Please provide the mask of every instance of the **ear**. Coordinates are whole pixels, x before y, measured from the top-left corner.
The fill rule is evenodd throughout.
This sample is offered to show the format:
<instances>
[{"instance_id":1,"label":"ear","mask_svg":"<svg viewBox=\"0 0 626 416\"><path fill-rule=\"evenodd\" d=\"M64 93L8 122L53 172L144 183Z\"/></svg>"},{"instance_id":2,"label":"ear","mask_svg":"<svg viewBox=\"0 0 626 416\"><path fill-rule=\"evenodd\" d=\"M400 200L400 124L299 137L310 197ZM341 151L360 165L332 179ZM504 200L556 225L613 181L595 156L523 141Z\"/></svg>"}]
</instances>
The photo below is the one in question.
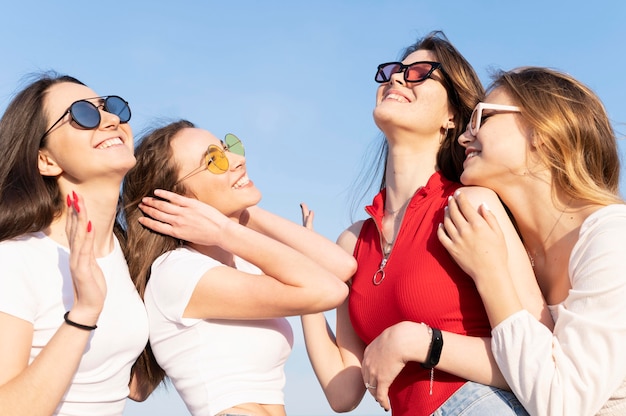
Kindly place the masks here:
<instances>
[{"instance_id":1,"label":"ear","mask_svg":"<svg viewBox=\"0 0 626 416\"><path fill-rule=\"evenodd\" d=\"M39 149L38 156L38 167L39 171L42 176L56 176L60 175L63 171L53 158L45 152Z\"/></svg>"},{"instance_id":2,"label":"ear","mask_svg":"<svg viewBox=\"0 0 626 416\"><path fill-rule=\"evenodd\" d=\"M535 150L536 149L542 145L541 137L533 131L531 134L531 149Z\"/></svg>"}]
</instances>

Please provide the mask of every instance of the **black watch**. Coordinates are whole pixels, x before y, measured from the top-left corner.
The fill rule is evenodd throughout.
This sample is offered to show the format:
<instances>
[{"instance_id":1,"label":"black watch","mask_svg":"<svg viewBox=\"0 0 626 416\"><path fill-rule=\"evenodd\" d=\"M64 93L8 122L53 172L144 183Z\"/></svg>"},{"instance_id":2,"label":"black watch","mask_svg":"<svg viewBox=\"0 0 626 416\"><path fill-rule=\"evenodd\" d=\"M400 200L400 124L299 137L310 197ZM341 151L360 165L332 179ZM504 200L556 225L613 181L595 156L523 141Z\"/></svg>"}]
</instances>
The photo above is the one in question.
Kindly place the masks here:
<instances>
[{"instance_id":1,"label":"black watch","mask_svg":"<svg viewBox=\"0 0 626 416\"><path fill-rule=\"evenodd\" d=\"M426 369L431 369L435 367L439 362L443 346L443 341L442 334L440 330L436 328L431 328L432 332L432 337L430 346L428 354L426 359L424 363L421 363L421 366Z\"/></svg>"}]
</instances>

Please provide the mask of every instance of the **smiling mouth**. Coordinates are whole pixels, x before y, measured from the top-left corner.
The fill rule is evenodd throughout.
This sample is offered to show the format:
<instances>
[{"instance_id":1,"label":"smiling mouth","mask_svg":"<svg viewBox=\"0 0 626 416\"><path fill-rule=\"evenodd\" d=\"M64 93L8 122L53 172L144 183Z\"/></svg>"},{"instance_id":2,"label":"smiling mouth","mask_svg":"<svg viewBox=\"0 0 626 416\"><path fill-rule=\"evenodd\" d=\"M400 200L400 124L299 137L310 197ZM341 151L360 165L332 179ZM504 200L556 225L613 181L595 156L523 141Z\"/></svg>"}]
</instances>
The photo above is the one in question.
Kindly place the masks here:
<instances>
[{"instance_id":1,"label":"smiling mouth","mask_svg":"<svg viewBox=\"0 0 626 416\"><path fill-rule=\"evenodd\" d=\"M124 143L122 139L118 137L114 137L116 138L111 138L104 141L97 146L96 149L105 149L118 145L123 145Z\"/></svg>"},{"instance_id":2,"label":"smiling mouth","mask_svg":"<svg viewBox=\"0 0 626 416\"><path fill-rule=\"evenodd\" d=\"M397 101L403 103L408 103L409 101L407 98L401 95L393 93L391 93L386 96L385 95L385 100L392 100Z\"/></svg>"},{"instance_id":3,"label":"smiling mouth","mask_svg":"<svg viewBox=\"0 0 626 416\"><path fill-rule=\"evenodd\" d=\"M466 156L466 160L467 160L474 157L479 155L481 153L478 151L471 151L473 152L469 152Z\"/></svg>"},{"instance_id":4,"label":"smiling mouth","mask_svg":"<svg viewBox=\"0 0 626 416\"><path fill-rule=\"evenodd\" d=\"M238 189L247 185L250 181L247 175L246 175L242 177L231 187L234 189Z\"/></svg>"}]
</instances>

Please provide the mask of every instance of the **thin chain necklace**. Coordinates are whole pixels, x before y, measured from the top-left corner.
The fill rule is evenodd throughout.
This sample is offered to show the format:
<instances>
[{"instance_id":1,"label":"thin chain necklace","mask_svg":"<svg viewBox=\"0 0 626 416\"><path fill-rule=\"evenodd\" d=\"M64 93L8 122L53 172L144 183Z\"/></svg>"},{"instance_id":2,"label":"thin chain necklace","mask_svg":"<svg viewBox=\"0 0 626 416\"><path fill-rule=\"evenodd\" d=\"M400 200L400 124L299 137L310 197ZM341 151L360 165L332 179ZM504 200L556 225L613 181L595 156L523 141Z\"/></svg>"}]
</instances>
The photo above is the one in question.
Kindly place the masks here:
<instances>
[{"instance_id":1,"label":"thin chain necklace","mask_svg":"<svg viewBox=\"0 0 626 416\"><path fill-rule=\"evenodd\" d=\"M378 286L384 280L386 275L384 270L393 247L396 235L396 223L403 220L404 215L398 216L408 205L411 200L416 193L424 187L420 186L413 194L410 198L408 198L397 210L390 210L385 207L384 212L390 215L393 219L394 223L393 227L394 235L391 241L387 241L383 234L383 229L379 230L381 238L381 247L383 254L383 258L378 268L374 274L372 280L374 285ZM399 234L399 226L397 231Z\"/></svg>"},{"instance_id":2,"label":"thin chain necklace","mask_svg":"<svg viewBox=\"0 0 626 416\"><path fill-rule=\"evenodd\" d=\"M553 233L564 214L564 213L570 205L573 199L573 197L571 197L567 204L564 207L561 211L556 221L548 234L544 239L542 243L542 247L545 247L545 245L549 238L552 234ZM527 251L531 264L532 267L535 267L534 257Z\"/></svg>"},{"instance_id":3,"label":"thin chain necklace","mask_svg":"<svg viewBox=\"0 0 626 416\"><path fill-rule=\"evenodd\" d=\"M402 212L407 206L412 197L404 202L400 207L395 210L388 210L385 206L384 212L390 216L393 220L393 226L394 236L391 240L387 240L383 235L384 244L383 245L383 253L385 257L388 257L393 246L395 239L396 230L397 222L402 220L403 216L398 216L398 214Z\"/></svg>"}]
</instances>

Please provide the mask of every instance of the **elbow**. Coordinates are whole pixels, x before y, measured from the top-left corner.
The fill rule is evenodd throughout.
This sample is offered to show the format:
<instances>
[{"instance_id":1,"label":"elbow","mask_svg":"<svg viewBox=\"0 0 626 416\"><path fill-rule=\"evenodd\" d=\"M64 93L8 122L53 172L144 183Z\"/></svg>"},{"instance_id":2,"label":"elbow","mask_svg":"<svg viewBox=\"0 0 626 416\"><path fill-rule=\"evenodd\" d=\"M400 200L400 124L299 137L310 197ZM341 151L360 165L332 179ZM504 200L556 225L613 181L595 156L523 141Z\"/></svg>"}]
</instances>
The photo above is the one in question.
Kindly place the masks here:
<instances>
[{"instance_id":1,"label":"elbow","mask_svg":"<svg viewBox=\"0 0 626 416\"><path fill-rule=\"evenodd\" d=\"M344 302L348 296L349 292L349 288L345 283L341 282L337 282L336 286L333 290L329 292L325 298L328 304L327 310L336 308Z\"/></svg>"},{"instance_id":2,"label":"elbow","mask_svg":"<svg viewBox=\"0 0 626 416\"><path fill-rule=\"evenodd\" d=\"M329 285L318 285L317 290L314 292L309 291L307 296L308 301L300 306L303 308L299 311L298 315L303 315L324 312L336 308L342 304L348 296L349 290L346 284L333 277Z\"/></svg>"},{"instance_id":3,"label":"elbow","mask_svg":"<svg viewBox=\"0 0 626 416\"><path fill-rule=\"evenodd\" d=\"M337 278L343 282L347 282L355 273L357 269L357 262L355 258L351 256L346 256L346 258L339 267L337 267L335 275L337 276Z\"/></svg>"},{"instance_id":4,"label":"elbow","mask_svg":"<svg viewBox=\"0 0 626 416\"><path fill-rule=\"evenodd\" d=\"M345 413L353 411L359 404L362 397L348 397L347 395L340 397L327 397L329 405L334 412L339 413Z\"/></svg>"}]
</instances>

